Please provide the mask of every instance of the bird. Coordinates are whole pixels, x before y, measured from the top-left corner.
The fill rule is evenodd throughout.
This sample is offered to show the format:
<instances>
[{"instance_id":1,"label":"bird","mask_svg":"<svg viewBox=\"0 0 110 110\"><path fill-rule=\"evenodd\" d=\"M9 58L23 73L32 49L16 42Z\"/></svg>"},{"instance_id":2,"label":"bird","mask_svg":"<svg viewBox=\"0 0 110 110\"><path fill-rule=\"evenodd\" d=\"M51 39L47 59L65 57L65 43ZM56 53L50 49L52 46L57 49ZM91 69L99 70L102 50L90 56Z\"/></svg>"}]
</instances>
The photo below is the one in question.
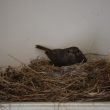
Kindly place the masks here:
<instances>
[{"instance_id":1,"label":"bird","mask_svg":"<svg viewBox=\"0 0 110 110\"><path fill-rule=\"evenodd\" d=\"M46 47L39 45L35 45L36 48L40 49L45 51L45 53L47 56L55 66L59 66L59 67L63 66L67 66L79 63L83 63L87 62L87 60L83 53L81 51L78 47L72 47L61 49L50 49Z\"/></svg>"}]
</instances>

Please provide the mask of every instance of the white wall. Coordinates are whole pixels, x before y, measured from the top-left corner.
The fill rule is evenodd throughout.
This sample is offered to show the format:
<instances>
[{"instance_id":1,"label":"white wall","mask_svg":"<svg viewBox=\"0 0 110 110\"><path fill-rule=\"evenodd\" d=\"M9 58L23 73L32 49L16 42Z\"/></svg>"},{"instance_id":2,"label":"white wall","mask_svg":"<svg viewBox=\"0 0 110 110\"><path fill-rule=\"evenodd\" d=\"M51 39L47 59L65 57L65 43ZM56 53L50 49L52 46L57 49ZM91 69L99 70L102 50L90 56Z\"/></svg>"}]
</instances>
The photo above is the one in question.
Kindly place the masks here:
<instances>
[{"instance_id":1,"label":"white wall","mask_svg":"<svg viewBox=\"0 0 110 110\"><path fill-rule=\"evenodd\" d=\"M14 104L10 103L12 104L1 104L0 110L109 110L110 108L110 104L108 103L12 103Z\"/></svg>"},{"instance_id":2,"label":"white wall","mask_svg":"<svg viewBox=\"0 0 110 110\"><path fill-rule=\"evenodd\" d=\"M15 65L13 64L18 64L17 63L7 55L10 54L25 62L29 61L29 60L38 56L39 55L44 55L41 51L37 50L34 48L35 44L41 44L48 47L53 48L63 48L71 46L78 46L84 53L91 52L95 52L103 54L108 54L110 51L109 43L110 41L110 21L109 23L110 17L110 0L0 0L0 66L4 66L10 64Z\"/></svg>"}]
</instances>

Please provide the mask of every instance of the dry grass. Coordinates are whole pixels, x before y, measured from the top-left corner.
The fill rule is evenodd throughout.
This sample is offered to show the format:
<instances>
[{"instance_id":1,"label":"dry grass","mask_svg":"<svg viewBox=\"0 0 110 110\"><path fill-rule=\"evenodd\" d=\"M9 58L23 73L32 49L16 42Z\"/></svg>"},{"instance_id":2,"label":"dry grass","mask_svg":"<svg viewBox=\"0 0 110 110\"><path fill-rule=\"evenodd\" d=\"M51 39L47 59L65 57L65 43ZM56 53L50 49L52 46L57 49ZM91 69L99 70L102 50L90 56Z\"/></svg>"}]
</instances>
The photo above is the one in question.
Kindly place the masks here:
<instances>
[{"instance_id":1,"label":"dry grass","mask_svg":"<svg viewBox=\"0 0 110 110\"><path fill-rule=\"evenodd\" d=\"M60 67L54 67L56 66L50 64L48 60L42 59L36 59L31 61L29 65L22 65L22 67L18 69L19 68L14 68L10 66L4 70L0 69L0 102L83 102L104 101L110 101L110 62L109 62L105 60L98 60L90 62L84 64L80 64L68 66Z\"/></svg>"}]
</instances>

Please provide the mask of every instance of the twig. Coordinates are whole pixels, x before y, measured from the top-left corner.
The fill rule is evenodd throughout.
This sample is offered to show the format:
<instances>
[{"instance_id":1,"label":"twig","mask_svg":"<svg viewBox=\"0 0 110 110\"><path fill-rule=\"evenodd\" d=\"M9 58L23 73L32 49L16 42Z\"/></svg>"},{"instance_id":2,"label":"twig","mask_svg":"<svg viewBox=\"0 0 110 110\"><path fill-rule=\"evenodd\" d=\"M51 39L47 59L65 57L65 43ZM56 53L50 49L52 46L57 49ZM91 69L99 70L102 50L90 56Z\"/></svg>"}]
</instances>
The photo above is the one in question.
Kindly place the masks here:
<instances>
[{"instance_id":1,"label":"twig","mask_svg":"<svg viewBox=\"0 0 110 110\"><path fill-rule=\"evenodd\" d=\"M8 82L8 81L4 79L0 76L0 82L1 80L8 84L10 84L10 82Z\"/></svg>"},{"instance_id":2,"label":"twig","mask_svg":"<svg viewBox=\"0 0 110 110\"><path fill-rule=\"evenodd\" d=\"M39 74L37 73L41 73L34 70L23 62L21 61L17 58L13 56L8 54L8 56L15 60L26 67L34 73Z\"/></svg>"}]
</instances>

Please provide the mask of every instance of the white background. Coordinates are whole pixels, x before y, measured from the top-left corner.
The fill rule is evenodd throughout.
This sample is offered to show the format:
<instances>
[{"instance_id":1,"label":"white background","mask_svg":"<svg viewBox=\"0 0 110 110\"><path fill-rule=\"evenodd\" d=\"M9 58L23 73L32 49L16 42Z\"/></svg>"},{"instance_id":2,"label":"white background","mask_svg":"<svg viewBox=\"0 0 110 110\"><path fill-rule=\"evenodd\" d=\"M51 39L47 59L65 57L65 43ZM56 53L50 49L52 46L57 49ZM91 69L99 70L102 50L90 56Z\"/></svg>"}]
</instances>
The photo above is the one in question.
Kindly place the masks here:
<instances>
[{"instance_id":1,"label":"white background","mask_svg":"<svg viewBox=\"0 0 110 110\"><path fill-rule=\"evenodd\" d=\"M35 49L35 44L40 44L46 46L50 48L63 48L73 46L77 46L85 53L91 52L103 54L110 54L110 48L109 44L110 40L110 0L0 0L0 66L13 65L17 65L18 63L9 57L8 54L10 54L16 57L22 61L26 63L30 61L32 59L37 57L38 56L45 56L43 52L39 50Z\"/></svg>"}]
</instances>

